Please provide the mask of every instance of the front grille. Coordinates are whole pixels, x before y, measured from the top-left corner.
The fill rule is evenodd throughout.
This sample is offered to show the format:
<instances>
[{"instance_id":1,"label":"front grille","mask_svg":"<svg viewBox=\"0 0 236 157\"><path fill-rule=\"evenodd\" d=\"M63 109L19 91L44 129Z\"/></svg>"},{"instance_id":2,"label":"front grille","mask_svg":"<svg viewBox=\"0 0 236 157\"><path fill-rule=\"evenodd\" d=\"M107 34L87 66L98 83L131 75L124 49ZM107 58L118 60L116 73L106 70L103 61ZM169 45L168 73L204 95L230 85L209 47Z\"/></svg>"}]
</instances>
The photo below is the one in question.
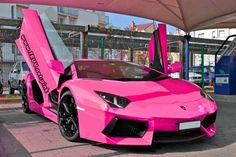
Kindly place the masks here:
<instances>
[{"instance_id":1,"label":"front grille","mask_svg":"<svg viewBox=\"0 0 236 157\"><path fill-rule=\"evenodd\" d=\"M165 143L178 142L191 141L195 139L197 139L204 136L204 133L199 129L192 129L190 130L177 131L171 132L154 132L153 138L153 142L161 143Z\"/></svg>"},{"instance_id":2,"label":"front grille","mask_svg":"<svg viewBox=\"0 0 236 157\"><path fill-rule=\"evenodd\" d=\"M144 121L138 121L123 119L118 118L114 118L106 127L102 132L104 134L111 137L143 137L148 127L148 122Z\"/></svg>"},{"instance_id":3,"label":"front grille","mask_svg":"<svg viewBox=\"0 0 236 157\"><path fill-rule=\"evenodd\" d=\"M211 114L206 116L205 119L200 123L206 128L207 128L212 124L215 122L216 118L217 112L215 112Z\"/></svg>"}]
</instances>

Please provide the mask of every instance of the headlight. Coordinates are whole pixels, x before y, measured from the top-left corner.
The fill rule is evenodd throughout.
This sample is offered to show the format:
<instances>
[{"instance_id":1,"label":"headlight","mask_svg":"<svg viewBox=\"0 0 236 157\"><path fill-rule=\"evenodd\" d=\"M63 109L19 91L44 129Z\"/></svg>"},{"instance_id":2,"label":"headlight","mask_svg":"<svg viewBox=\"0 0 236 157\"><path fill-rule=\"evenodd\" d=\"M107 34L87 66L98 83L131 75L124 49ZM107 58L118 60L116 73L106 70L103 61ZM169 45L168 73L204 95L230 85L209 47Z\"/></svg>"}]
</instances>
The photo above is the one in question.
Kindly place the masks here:
<instances>
[{"instance_id":1,"label":"headlight","mask_svg":"<svg viewBox=\"0 0 236 157\"><path fill-rule=\"evenodd\" d=\"M214 100L210 95L206 93L202 90L200 92L201 96L213 102L214 102Z\"/></svg>"},{"instance_id":2,"label":"headlight","mask_svg":"<svg viewBox=\"0 0 236 157\"><path fill-rule=\"evenodd\" d=\"M97 91L95 91L98 95L112 107L115 108L125 108L130 102L130 100L126 98L111 94Z\"/></svg>"}]
</instances>

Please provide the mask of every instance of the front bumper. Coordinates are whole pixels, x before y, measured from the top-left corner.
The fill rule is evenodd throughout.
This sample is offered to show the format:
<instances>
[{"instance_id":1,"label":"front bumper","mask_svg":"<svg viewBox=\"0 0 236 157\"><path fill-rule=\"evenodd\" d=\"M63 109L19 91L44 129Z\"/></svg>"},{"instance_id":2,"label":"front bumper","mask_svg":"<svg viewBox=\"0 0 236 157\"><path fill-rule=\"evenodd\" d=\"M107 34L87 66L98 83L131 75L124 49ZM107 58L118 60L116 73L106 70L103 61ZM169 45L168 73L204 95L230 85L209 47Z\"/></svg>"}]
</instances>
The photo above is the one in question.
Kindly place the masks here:
<instances>
[{"instance_id":1,"label":"front bumper","mask_svg":"<svg viewBox=\"0 0 236 157\"><path fill-rule=\"evenodd\" d=\"M214 125L216 118L216 112L206 116L201 122L201 127L196 129L191 129L179 131L155 131L154 129L153 136L153 142L161 143L180 142L195 140L204 136L210 137L214 135L215 133L215 125ZM105 128L102 133L111 138L113 137L130 138L142 138L148 130L149 126L148 125L148 121L142 121L123 119L115 117L115 118L110 121L110 122Z\"/></svg>"},{"instance_id":2,"label":"front bumper","mask_svg":"<svg viewBox=\"0 0 236 157\"><path fill-rule=\"evenodd\" d=\"M137 117L129 117L120 115L116 115L111 113L104 113L105 115L101 116L102 119L98 120L98 115L102 113L100 112L96 114L96 123L94 117L92 121L93 121L93 125L88 125L89 120L88 115L80 116L79 119L79 125L82 121L82 125L80 125L80 136L83 138L108 144L117 145L152 145L153 142L158 143L182 142L194 140L203 137L203 136L210 137L214 136L216 129L215 123L216 115L216 111L207 115L202 115L198 117L187 119L177 119L149 118L145 119ZM178 128L180 122L194 121L193 120L201 120L201 127L197 129L179 131ZM98 123L101 122L105 122L105 126ZM86 118L86 124L83 124L83 122ZM78 114L80 115L86 113L84 112Z\"/></svg>"},{"instance_id":3,"label":"front bumper","mask_svg":"<svg viewBox=\"0 0 236 157\"><path fill-rule=\"evenodd\" d=\"M202 130L200 129L193 129L191 130L182 131L168 132L155 132L153 138L153 142L156 143L168 143L179 142L183 142L192 141L198 139L205 136L204 135L204 134Z\"/></svg>"}]
</instances>

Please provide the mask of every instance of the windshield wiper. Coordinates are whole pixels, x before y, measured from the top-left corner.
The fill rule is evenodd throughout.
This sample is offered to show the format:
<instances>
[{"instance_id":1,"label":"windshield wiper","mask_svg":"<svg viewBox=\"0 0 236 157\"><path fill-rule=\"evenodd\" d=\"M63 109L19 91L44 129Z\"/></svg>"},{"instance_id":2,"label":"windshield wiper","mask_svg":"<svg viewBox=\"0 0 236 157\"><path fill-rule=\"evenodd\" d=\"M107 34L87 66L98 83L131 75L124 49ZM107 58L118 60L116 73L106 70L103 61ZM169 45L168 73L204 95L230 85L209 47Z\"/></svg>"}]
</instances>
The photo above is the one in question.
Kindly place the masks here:
<instances>
[{"instance_id":1,"label":"windshield wiper","mask_svg":"<svg viewBox=\"0 0 236 157\"><path fill-rule=\"evenodd\" d=\"M161 77L153 78L152 82L153 81L157 81L164 80L170 78L169 76L164 76L166 77Z\"/></svg>"},{"instance_id":2,"label":"windshield wiper","mask_svg":"<svg viewBox=\"0 0 236 157\"><path fill-rule=\"evenodd\" d=\"M127 78L115 78L110 80L124 81L133 81L135 79Z\"/></svg>"}]
</instances>

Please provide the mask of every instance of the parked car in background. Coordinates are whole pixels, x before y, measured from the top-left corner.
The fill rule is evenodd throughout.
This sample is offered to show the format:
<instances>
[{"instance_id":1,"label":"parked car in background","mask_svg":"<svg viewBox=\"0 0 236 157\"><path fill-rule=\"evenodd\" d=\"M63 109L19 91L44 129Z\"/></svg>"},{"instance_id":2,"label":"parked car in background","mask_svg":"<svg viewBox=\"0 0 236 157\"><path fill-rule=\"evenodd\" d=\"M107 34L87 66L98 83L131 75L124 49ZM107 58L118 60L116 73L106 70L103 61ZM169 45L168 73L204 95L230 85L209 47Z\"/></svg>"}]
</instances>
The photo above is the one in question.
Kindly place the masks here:
<instances>
[{"instance_id":1,"label":"parked car in background","mask_svg":"<svg viewBox=\"0 0 236 157\"><path fill-rule=\"evenodd\" d=\"M202 78L201 80L202 76L200 74L193 72L190 71L189 74L189 81L198 85L202 84L201 83L201 82ZM169 75L172 77L173 78L180 78L180 73L174 73ZM184 74L185 76L185 73Z\"/></svg>"},{"instance_id":2,"label":"parked car in background","mask_svg":"<svg viewBox=\"0 0 236 157\"><path fill-rule=\"evenodd\" d=\"M202 77L201 75L195 72L190 70L189 73L189 81L194 83L198 85L201 85Z\"/></svg>"},{"instance_id":3,"label":"parked car in background","mask_svg":"<svg viewBox=\"0 0 236 157\"><path fill-rule=\"evenodd\" d=\"M205 66L203 67L204 75L204 84L207 85L213 85L215 78L215 70L214 66ZM202 76L202 67L200 66L194 66L190 68L190 72L195 73L201 76L202 78L201 74ZM201 84L201 79L200 82Z\"/></svg>"},{"instance_id":4,"label":"parked car in background","mask_svg":"<svg viewBox=\"0 0 236 157\"><path fill-rule=\"evenodd\" d=\"M9 94L14 94L15 89L16 90L19 90L20 88L21 81L24 75L28 73L30 71L28 66L26 62L24 61L19 61L15 63L12 68L10 72L8 81L9 87Z\"/></svg>"}]
</instances>

